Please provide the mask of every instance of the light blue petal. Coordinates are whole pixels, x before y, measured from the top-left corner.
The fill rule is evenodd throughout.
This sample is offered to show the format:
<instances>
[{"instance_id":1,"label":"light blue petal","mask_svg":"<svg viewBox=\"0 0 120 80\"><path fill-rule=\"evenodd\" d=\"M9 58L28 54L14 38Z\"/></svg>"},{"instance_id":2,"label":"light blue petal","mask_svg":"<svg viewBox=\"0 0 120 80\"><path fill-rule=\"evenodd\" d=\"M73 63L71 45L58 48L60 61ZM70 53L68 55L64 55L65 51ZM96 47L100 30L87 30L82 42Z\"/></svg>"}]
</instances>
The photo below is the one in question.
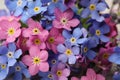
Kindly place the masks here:
<instances>
[{"instance_id":1,"label":"light blue petal","mask_svg":"<svg viewBox=\"0 0 120 80\"><path fill-rule=\"evenodd\" d=\"M64 53L66 49L66 48L63 44L59 44L57 47L57 51L61 53Z\"/></svg>"},{"instance_id":2,"label":"light blue petal","mask_svg":"<svg viewBox=\"0 0 120 80\"><path fill-rule=\"evenodd\" d=\"M100 11L104 11L107 7L105 3L101 2L102 3L98 3L96 7L96 10Z\"/></svg>"},{"instance_id":3,"label":"light blue petal","mask_svg":"<svg viewBox=\"0 0 120 80\"><path fill-rule=\"evenodd\" d=\"M0 64L6 64L8 59L5 55L1 56L0 57Z\"/></svg>"},{"instance_id":4,"label":"light blue petal","mask_svg":"<svg viewBox=\"0 0 120 80\"><path fill-rule=\"evenodd\" d=\"M12 58L8 60L8 66L12 66L16 63L16 59Z\"/></svg>"},{"instance_id":5,"label":"light blue petal","mask_svg":"<svg viewBox=\"0 0 120 80\"><path fill-rule=\"evenodd\" d=\"M69 57L68 62L70 64L75 64L76 62L76 57L73 55Z\"/></svg>"},{"instance_id":6,"label":"light blue petal","mask_svg":"<svg viewBox=\"0 0 120 80\"><path fill-rule=\"evenodd\" d=\"M103 35L101 35L99 36L101 41L106 42L107 42L111 39L110 38Z\"/></svg>"},{"instance_id":7,"label":"light blue petal","mask_svg":"<svg viewBox=\"0 0 120 80\"><path fill-rule=\"evenodd\" d=\"M86 55L88 58L88 59L92 60L96 57L96 53L94 51L90 50L89 50Z\"/></svg>"},{"instance_id":8,"label":"light blue petal","mask_svg":"<svg viewBox=\"0 0 120 80\"><path fill-rule=\"evenodd\" d=\"M7 76L8 72L8 67L7 69L0 71L0 80L4 80Z\"/></svg>"},{"instance_id":9,"label":"light blue petal","mask_svg":"<svg viewBox=\"0 0 120 80\"><path fill-rule=\"evenodd\" d=\"M58 56L58 60L63 62L64 63L68 62L67 61L67 56L64 54L62 54Z\"/></svg>"},{"instance_id":10,"label":"light blue petal","mask_svg":"<svg viewBox=\"0 0 120 80\"><path fill-rule=\"evenodd\" d=\"M88 32L85 28L84 28L81 29L81 30L83 34L84 39L86 36L87 38Z\"/></svg>"},{"instance_id":11,"label":"light blue petal","mask_svg":"<svg viewBox=\"0 0 120 80\"><path fill-rule=\"evenodd\" d=\"M72 51L74 55L78 55L80 52L80 48L76 46L74 46L73 48L72 46Z\"/></svg>"},{"instance_id":12,"label":"light blue petal","mask_svg":"<svg viewBox=\"0 0 120 80\"><path fill-rule=\"evenodd\" d=\"M14 58L18 59L22 54L22 50L20 49L16 51L14 55Z\"/></svg>"},{"instance_id":13,"label":"light blue petal","mask_svg":"<svg viewBox=\"0 0 120 80\"><path fill-rule=\"evenodd\" d=\"M82 19L83 18L87 18L90 14L90 12L89 8L87 8L83 10L81 14Z\"/></svg>"},{"instance_id":14,"label":"light blue petal","mask_svg":"<svg viewBox=\"0 0 120 80\"><path fill-rule=\"evenodd\" d=\"M116 64L120 64L120 53L115 53L111 55L108 59L109 61L115 63Z\"/></svg>"},{"instance_id":15,"label":"light blue petal","mask_svg":"<svg viewBox=\"0 0 120 80\"><path fill-rule=\"evenodd\" d=\"M73 36L78 39L82 34L82 30L81 32L80 28L75 28L73 32Z\"/></svg>"},{"instance_id":16,"label":"light blue petal","mask_svg":"<svg viewBox=\"0 0 120 80\"><path fill-rule=\"evenodd\" d=\"M48 6L48 12L49 14L53 14L54 13L55 5L56 4L52 3Z\"/></svg>"},{"instance_id":17,"label":"light blue petal","mask_svg":"<svg viewBox=\"0 0 120 80\"><path fill-rule=\"evenodd\" d=\"M9 51L14 52L15 52L16 48L16 47L15 43L9 43L8 46Z\"/></svg>"},{"instance_id":18,"label":"light blue petal","mask_svg":"<svg viewBox=\"0 0 120 80\"><path fill-rule=\"evenodd\" d=\"M94 4L98 3L98 0L90 0L90 4Z\"/></svg>"},{"instance_id":19,"label":"light blue petal","mask_svg":"<svg viewBox=\"0 0 120 80\"><path fill-rule=\"evenodd\" d=\"M8 50L9 49L5 46L0 46L0 54L7 54Z\"/></svg>"},{"instance_id":20,"label":"light blue petal","mask_svg":"<svg viewBox=\"0 0 120 80\"><path fill-rule=\"evenodd\" d=\"M13 80L22 80L22 74L20 72L16 72L14 75Z\"/></svg>"},{"instance_id":21,"label":"light blue petal","mask_svg":"<svg viewBox=\"0 0 120 80\"><path fill-rule=\"evenodd\" d=\"M79 44L85 43L84 42L88 39L86 38L80 38L82 39L78 39L77 42Z\"/></svg>"},{"instance_id":22,"label":"light blue petal","mask_svg":"<svg viewBox=\"0 0 120 80\"><path fill-rule=\"evenodd\" d=\"M23 69L22 72L26 78L30 78L31 76L28 70L27 69Z\"/></svg>"},{"instance_id":23,"label":"light blue petal","mask_svg":"<svg viewBox=\"0 0 120 80\"><path fill-rule=\"evenodd\" d=\"M72 36L69 31L65 30L63 30L62 34L66 39L70 39Z\"/></svg>"},{"instance_id":24,"label":"light blue petal","mask_svg":"<svg viewBox=\"0 0 120 80\"><path fill-rule=\"evenodd\" d=\"M22 14L23 10L23 9L19 7L19 8L16 9L14 13L14 16L20 16Z\"/></svg>"}]
</instances>

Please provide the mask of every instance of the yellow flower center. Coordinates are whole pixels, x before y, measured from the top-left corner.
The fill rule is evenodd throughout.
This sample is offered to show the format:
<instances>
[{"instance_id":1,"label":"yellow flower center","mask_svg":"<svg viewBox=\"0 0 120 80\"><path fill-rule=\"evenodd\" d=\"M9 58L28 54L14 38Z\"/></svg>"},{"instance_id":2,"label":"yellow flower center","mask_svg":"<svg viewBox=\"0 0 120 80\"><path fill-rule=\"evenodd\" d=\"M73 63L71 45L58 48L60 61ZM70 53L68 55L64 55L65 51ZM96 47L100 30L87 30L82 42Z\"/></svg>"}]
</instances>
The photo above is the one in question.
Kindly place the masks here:
<instances>
[{"instance_id":1,"label":"yellow flower center","mask_svg":"<svg viewBox=\"0 0 120 80\"><path fill-rule=\"evenodd\" d=\"M62 75L62 71L60 70L58 70L56 74L58 75L56 76L61 76Z\"/></svg>"},{"instance_id":2,"label":"yellow flower center","mask_svg":"<svg viewBox=\"0 0 120 80\"><path fill-rule=\"evenodd\" d=\"M8 52L7 55L8 58L12 58L13 56L13 52Z\"/></svg>"},{"instance_id":3,"label":"yellow flower center","mask_svg":"<svg viewBox=\"0 0 120 80\"><path fill-rule=\"evenodd\" d=\"M104 53L103 56L104 59L108 59L109 55L106 53Z\"/></svg>"},{"instance_id":4,"label":"yellow flower center","mask_svg":"<svg viewBox=\"0 0 120 80\"><path fill-rule=\"evenodd\" d=\"M36 12L37 12L41 9L39 7L35 7L34 10Z\"/></svg>"},{"instance_id":5,"label":"yellow flower center","mask_svg":"<svg viewBox=\"0 0 120 80\"><path fill-rule=\"evenodd\" d=\"M69 49L68 48L65 52L65 54L69 56L70 55L72 54L72 51Z\"/></svg>"},{"instance_id":6,"label":"yellow flower center","mask_svg":"<svg viewBox=\"0 0 120 80\"><path fill-rule=\"evenodd\" d=\"M95 10L96 9L96 5L95 4L91 4L89 7L90 10Z\"/></svg>"},{"instance_id":7,"label":"yellow flower center","mask_svg":"<svg viewBox=\"0 0 120 80\"><path fill-rule=\"evenodd\" d=\"M83 50L84 52L85 54L88 50L87 46L86 48L85 46Z\"/></svg>"},{"instance_id":8,"label":"yellow flower center","mask_svg":"<svg viewBox=\"0 0 120 80\"><path fill-rule=\"evenodd\" d=\"M71 43L75 43L76 42L76 38L72 37L70 40Z\"/></svg>"},{"instance_id":9,"label":"yellow flower center","mask_svg":"<svg viewBox=\"0 0 120 80\"><path fill-rule=\"evenodd\" d=\"M96 34L98 37L101 33L100 30L96 30Z\"/></svg>"},{"instance_id":10,"label":"yellow flower center","mask_svg":"<svg viewBox=\"0 0 120 80\"><path fill-rule=\"evenodd\" d=\"M66 18L62 18L61 21L61 22L64 26L68 21Z\"/></svg>"},{"instance_id":11,"label":"yellow flower center","mask_svg":"<svg viewBox=\"0 0 120 80\"><path fill-rule=\"evenodd\" d=\"M6 68L6 64L1 64L1 68L4 69Z\"/></svg>"},{"instance_id":12,"label":"yellow flower center","mask_svg":"<svg viewBox=\"0 0 120 80\"><path fill-rule=\"evenodd\" d=\"M54 43L55 40L54 37L50 37L48 40L49 43Z\"/></svg>"},{"instance_id":13,"label":"yellow flower center","mask_svg":"<svg viewBox=\"0 0 120 80\"><path fill-rule=\"evenodd\" d=\"M14 34L15 34L15 29L13 28L9 28L7 31L8 35L11 36Z\"/></svg>"},{"instance_id":14,"label":"yellow flower center","mask_svg":"<svg viewBox=\"0 0 120 80\"><path fill-rule=\"evenodd\" d=\"M51 73L50 75L49 73L48 78L52 79L53 77Z\"/></svg>"},{"instance_id":15,"label":"yellow flower center","mask_svg":"<svg viewBox=\"0 0 120 80\"><path fill-rule=\"evenodd\" d=\"M34 35L35 33L35 35L40 33L40 30L38 28L34 28L32 31Z\"/></svg>"},{"instance_id":16,"label":"yellow flower center","mask_svg":"<svg viewBox=\"0 0 120 80\"><path fill-rule=\"evenodd\" d=\"M20 66L16 66L15 69L16 71L20 71L21 69L21 67Z\"/></svg>"},{"instance_id":17,"label":"yellow flower center","mask_svg":"<svg viewBox=\"0 0 120 80\"><path fill-rule=\"evenodd\" d=\"M35 39L34 42L35 45L40 45L41 44L41 40L39 39Z\"/></svg>"},{"instance_id":18,"label":"yellow flower center","mask_svg":"<svg viewBox=\"0 0 120 80\"><path fill-rule=\"evenodd\" d=\"M34 57L33 60L33 64L38 65L40 64L40 58L38 57Z\"/></svg>"},{"instance_id":19,"label":"yellow flower center","mask_svg":"<svg viewBox=\"0 0 120 80\"><path fill-rule=\"evenodd\" d=\"M57 61L53 59L51 62L53 63L51 64L55 64L56 62Z\"/></svg>"},{"instance_id":20,"label":"yellow flower center","mask_svg":"<svg viewBox=\"0 0 120 80\"><path fill-rule=\"evenodd\" d=\"M22 0L18 0L17 2L17 6L21 6L23 1Z\"/></svg>"},{"instance_id":21,"label":"yellow flower center","mask_svg":"<svg viewBox=\"0 0 120 80\"><path fill-rule=\"evenodd\" d=\"M57 2L59 1L57 0L52 0L52 2L56 3Z\"/></svg>"}]
</instances>

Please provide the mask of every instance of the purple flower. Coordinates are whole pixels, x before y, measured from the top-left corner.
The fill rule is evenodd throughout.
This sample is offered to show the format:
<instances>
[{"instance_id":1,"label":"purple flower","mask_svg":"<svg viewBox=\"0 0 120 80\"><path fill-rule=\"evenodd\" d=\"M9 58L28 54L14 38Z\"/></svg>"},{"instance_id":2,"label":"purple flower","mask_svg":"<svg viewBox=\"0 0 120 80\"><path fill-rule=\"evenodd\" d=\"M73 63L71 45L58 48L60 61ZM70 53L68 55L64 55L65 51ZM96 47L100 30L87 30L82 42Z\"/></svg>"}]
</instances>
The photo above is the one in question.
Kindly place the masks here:
<instances>
[{"instance_id":1,"label":"purple flower","mask_svg":"<svg viewBox=\"0 0 120 80\"><path fill-rule=\"evenodd\" d=\"M80 51L79 47L75 46L73 48L69 42L65 42L65 45L61 44L60 43L57 47L58 52L61 53L58 57L58 61L59 60L65 63L66 63L68 59L68 63L71 64L75 64L76 62L76 55L79 55L79 51Z\"/></svg>"},{"instance_id":2,"label":"purple flower","mask_svg":"<svg viewBox=\"0 0 120 80\"><path fill-rule=\"evenodd\" d=\"M56 64L56 65L52 67L51 71L53 75L53 79L54 78L53 80L67 80L69 79L67 78L70 74L70 69L66 68L66 65L62 63L60 63Z\"/></svg>"},{"instance_id":3,"label":"purple flower","mask_svg":"<svg viewBox=\"0 0 120 80\"><path fill-rule=\"evenodd\" d=\"M102 22L104 19L104 17L99 15L99 11L103 11L107 8L107 4L106 6L105 2L97 2L100 0L89 0L91 1L87 0L81 0L81 5L85 7L87 7L82 11L81 16L83 18L87 18L91 13L91 18L97 20L98 22Z\"/></svg>"}]
</instances>

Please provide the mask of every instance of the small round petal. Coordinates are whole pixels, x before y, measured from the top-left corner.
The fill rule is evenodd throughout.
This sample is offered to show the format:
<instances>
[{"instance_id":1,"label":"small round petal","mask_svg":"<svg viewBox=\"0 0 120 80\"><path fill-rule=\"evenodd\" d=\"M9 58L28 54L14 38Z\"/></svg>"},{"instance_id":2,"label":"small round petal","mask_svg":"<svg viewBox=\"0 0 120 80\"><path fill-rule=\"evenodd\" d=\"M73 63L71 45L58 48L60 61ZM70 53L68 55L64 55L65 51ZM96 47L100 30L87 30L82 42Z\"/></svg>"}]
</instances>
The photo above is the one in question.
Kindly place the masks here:
<instances>
[{"instance_id":1,"label":"small round petal","mask_svg":"<svg viewBox=\"0 0 120 80\"><path fill-rule=\"evenodd\" d=\"M38 47L32 46L29 50L30 56L34 57L35 56L38 54L40 54L40 51Z\"/></svg>"},{"instance_id":2,"label":"small round petal","mask_svg":"<svg viewBox=\"0 0 120 80\"><path fill-rule=\"evenodd\" d=\"M86 74L88 79L96 79L96 74L94 70L90 68L91 69L88 69Z\"/></svg>"},{"instance_id":3,"label":"small round petal","mask_svg":"<svg viewBox=\"0 0 120 80\"><path fill-rule=\"evenodd\" d=\"M80 51L80 48L76 46L75 45L72 49L72 51L74 55L78 55Z\"/></svg>"},{"instance_id":4,"label":"small round petal","mask_svg":"<svg viewBox=\"0 0 120 80\"><path fill-rule=\"evenodd\" d=\"M44 50L42 50L39 54L39 56L41 60L42 61L46 61L48 58L48 52Z\"/></svg>"},{"instance_id":5,"label":"small round petal","mask_svg":"<svg viewBox=\"0 0 120 80\"><path fill-rule=\"evenodd\" d=\"M81 14L82 19L83 18L87 18L89 16L90 12L89 8L87 8L83 10Z\"/></svg>"},{"instance_id":6,"label":"small round petal","mask_svg":"<svg viewBox=\"0 0 120 80\"><path fill-rule=\"evenodd\" d=\"M105 3L101 2L102 3L98 3L96 7L96 10L103 11L107 8L107 5Z\"/></svg>"},{"instance_id":7,"label":"small round petal","mask_svg":"<svg viewBox=\"0 0 120 80\"><path fill-rule=\"evenodd\" d=\"M16 51L14 55L14 58L18 59L22 54L22 50L20 49Z\"/></svg>"},{"instance_id":8,"label":"small round petal","mask_svg":"<svg viewBox=\"0 0 120 80\"><path fill-rule=\"evenodd\" d=\"M16 48L16 47L15 43L9 43L8 46L9 51L14 52L15 52Z\"/></svg>"},{"instance_id":9,"label":"small round petal","mask_svg":"<svg viewBox=\"0 0 120 80\"><path fill-rule=\"evenodd\" d=\"M64 76L61 76L61 78L60 76L58 80L68 80L68 78Z\"/></svg>"},{"instance_id":10,"label":"small round petal","mask_svg":"<svg viewBox=\"0 0 120 80\"><path fill-rule=\"evenodd\" d=\"M72 27L77 27L77 25L81 22L79 20L74 18L75 19L73 19L69 21L68 20L68 24ZM67 25L67 27L68 27L68 26Z\"/></svg>"},{"instance_id":11,"label":"small round petal","mask_svg":"<svg viewBox=\"0 0 120 80\"><path fill-rule=\"evenodd\" d=\"M75 28L73 32L73 36L78 39L82 34L82 30L81 32L80 28Z\"/></svg>"},{"instance_id":12,"label":"small round petal","mask_svg":"<svg viewBox=\"0 0 120 80\"><path fill-rule=\"evenodd\" d=\"M70 70L66 68L65 68L62 73L63 76L68 77L70 74Z\"/></svg>"},{"instance_id":13,"label":"small round petal","mask_svg":"<svg viewBox=\"0 0 120 80\"><path fill-rule=\"evenodd\" d=\"M57 51L61 53L64 53L66 49L66 48L63 44L59 44L57 47Z\"/></svg>"},{"instance_id":14,"label":"small round petal","mask_svg":"<svg viewBox=\"0 0 120 80\"><path fill-rule=\"evenodd\" d=\"M43 72L45 72L49 71L49 64L46 62L41 62L39 66L39 70Z\"/></svg>"},{"instance_id":15,"label":"small round petal","mask_svg":"<svg viewBox=\"0 0 120 80\"><path fill-rule=\"evenodd\" d=\"M101 35L99 36L101 41L105 42L109 42L107 41L111 40L107 37L103 35Z\"/></svg>"},{"instance_id":16,"label":"small round petal","mask_svg":"<svg viewBox=\"0 0 120 80\"><path fill-rule=\"evenodd\" d=\"M82 39L78 39L77 42L79 44L85 43L84 42L88 39L86 38L80 38Z\"/></svg>"},{"instance_id":17,"label":"small round petal","mask_svg":"<svg viewBox=\"0 0 120 80\"><path fill-rule=\"evenodd\" d=\"M75 64L76 62L76 57L73 55L68 58L68 63L71 64Z\"/></svg>"},{"instance_id":18,"label":"small round petal","mask_svg":"<svg viewBox=\"0 0 120 80\"><path fill-rule=\"evenodd\" d=\"M100 80L105 80L105 77L99 74L97 74L97 78L95 79Z\"/></svg>"},{"instance_id":19,"label":"small round petal","mask_svg":"<svg viewBox=\"0 0 120 80\"><path fill-rule=\"evenodd\" d=\"M68 62L67 61L67 56L64 54L62 54L58 56L58 60L63 62L64 63Z\"/></svg>"},{"instance_id":20,"label":"small round petal","mask_svg":"<svg viewBox=\"0 0 120 80\"><path fill-rule=\"evenodd\" d=\"M63 13L63 17L66 17L66 19L70 20L70 18L71 20L74 14L72 10L73 9L68 9Z\"/></svg>"},{"instance_id":21,"label":"small round petal","mask_svg":"<svg viewBox=\"0 0 120 80\"><path fill-rule=\"evenodd\" d=\"M96 54L94 51L90 50L86 53L88 58L88 59L93 60L95 58Z\"/></svg>"},{"instance_id":22,"label":"small round petal","mask_svg":"<svg viewBox=\"0 0 120 80\"><path fill-rule=\"evenodd\" d=\"M28 66L31 66L33 62L32 63L32 59L31 56L27 55L25 55L24 57L23 55L22 62Z\"/></svg>"},{"instance_id":23,"label":"small round petal","mask_svg":"<svg viewBox=\"0 0 120 80\"><path fill-rule=\"evenodd\" d=\"M8 66L12 66L17 62L16 59L12 58L8 60Z\"/></svg>"},{"instance_id":24,"label":"small round petal","mask_svg":"<svg viewBox=\"0 0 120 80\"><path fill-rule=\"evenodd\" d=\"M34 65L31 65L31 67L30 65L28 69L29 71L32 76L37 74L39 71L39 70L38 66Z\"/></svg>"},{"instance_id":25,"label":"small round petal","mask_svg":"<svg viewBox=\"0 0 120 80\"><path fill-rule=\"evenodd\" d=\"M70 39L72 36L69 31L65 30L63 30L62 34L66 39Z\"/></svg>"},{"instance_id":26,"label":"small round petal","mask_svg":"<svg viewBox=\"0 0 120 80\"><path fill-rule=\"evenodd\" d=\"M57 66L57 67L58 70L62 70L66 68L64 67L67 66L63 63L59 63Z\"/></svg>"},{"instance_id":27,"label":"small round petal","mask_svg":"<svg viewBox=\"0 0 120 80\"><path fill-rule=\"evenodd\" d=\"M82 80L89 80L86 76L82 76L81 79Z\"/></svg>"},{"instance_id":28,"label":"small round petal","mask_svg":"<svg viewBox=\"0 0 120 80\"><path fill-rule=\"evenodd\" d=\"M22 70L22 72L26 78L30 78L31 76L28 70L29 69L26 69Z\"/></svg>"}]
</instances>

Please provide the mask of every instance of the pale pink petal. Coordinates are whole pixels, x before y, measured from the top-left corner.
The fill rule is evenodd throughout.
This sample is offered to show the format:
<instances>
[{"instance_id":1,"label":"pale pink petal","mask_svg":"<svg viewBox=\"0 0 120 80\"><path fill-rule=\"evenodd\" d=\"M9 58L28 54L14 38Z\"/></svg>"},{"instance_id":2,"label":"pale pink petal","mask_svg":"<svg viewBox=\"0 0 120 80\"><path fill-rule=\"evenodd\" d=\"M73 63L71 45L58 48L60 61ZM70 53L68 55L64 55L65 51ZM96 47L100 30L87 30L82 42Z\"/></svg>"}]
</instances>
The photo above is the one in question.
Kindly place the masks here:
<instances>
[{"instance_id":1,"label":"pale pink petal","mask_svg":"<svg viewBox=\"0 0 120 80\"><path fill-rule=\"evenodd\" d=\"M26 55L22 57L22 61L25 65L30 66L32 65L32 60L31 56L27 55Z\"/></svg>"},{"instance_id":2,"label":"pale pink petal","mask_svg":"<svg viewBox=\"0 0 120 80\"><path fill-rule=\"evenodd\" d=\"M64 76L60 76L58 80L68 80L68 78Z\"/></svg>"},{"instance_id":3,"label":"pale pink petal","mask_svg":"<svg viewBox=\"0 0 120 80\"><path fill-rule=\"evenodd\" d=\"M55 20L53 22L53 27L58 28L58 29L63 28L60 23L59 21Z\"/></svg>"},{"instance_id":4,"label":"pale pink petal","mask_svg":"<svg viewBox=\"0 0 120 80\"><path fill-rule=\"evenodd\" d=\"M39 57L41 61L46 61L48 58L48 52L46 50L42 50L41 52L40 50Z\"/></svg>"},{"instance_id":5,"label":"pale pink petal","mask_svg":"<svg viewBox=\"0 0 120 80\"><path fill-rule=\"evenodd\" d=\"M49 71L49 64L46 62L42 63L42 61L39 66L39 70L43 72L45 72Z\"/></svg>"},{"instance_id":6,"label":"pale pink petal","mask_svg":"<svg viewBox=\"0 0 120 80\"><path fill-rule=\"evenodd\" d=\"M99 74L97 74L97 79L95 80L105 80L105 77Z\"/></svg>"},{"instance_id":7,"label":"pale pink petal","mask_svg":"<svg viewBox=\"0 0 120 80\"><path fill-rule=\"evenodd\" d=\"M15 32L14 36L17 38L19 35L20 37L21 31L21 29L19 29Z\"/></svg>"},{"instance_id":8,"label":"pale pink petal","mask_svg":"<svg viewBox=\"0 0 120 80\"><path fill-rule=\"evenodd\" d=\"M38 55L39 53L40 55L40 49L38 47L32 46L32 48L31 46L29 50L30 56L34 57Z\"/></svg>"},{"instance_id":9,"label":"pale pink petal","mask_svg":"<svg viewBox=\"0 0 120 80\"><path fill-rule=\"evenodd\" d=\"M29 71L32 76L37 74L39 71L39 67L36 65L31 65L31 67L30 65L28 69Z\"/></svg>"},{"instance_id":10,"label":"pale pink petal","mask_svg":"<svg viewBox=\"0 0 120 80\"><path fill-rule=\"evenodd\" d=\"M48 49L51 49L51 47L49 43L47 42L46 41L46 45Z\"/></svg>"},{"instance_id":11,"label":"pale pink petal","mask_svg":"<svg viewBox=\"0 0 120 80\"><path fill-rule=\"evenodd\" d=\"M70 26L71 27L68 23L67 25L63 25L62 27L67 30L70 31L71 31L71 30Z\"/></svg>"},{"instance_id":12,"label":"pale pink petal","mask_svg":"<svg viewBox=\"0 0 120 80\"><path fill-rule=\"evenodd\" d=\"M45 49L46 47L45 43L42 42L39 46L40 49Z\"/></svg>"},{"instance_id":13,"label":"pale pink petal","mask_svg":"<svg viewBox=\"0 0 120 80\"><path fill-rule=\"evenodd\" d=\"M80 79L76 77L72 77L71 80L80 80Z\"/></svg>"},{"instance_id":14,"label":"pale pink petal","mask_svg":"<svg viewBox=\"0 0 120 80\"><path fill-rule=\"evenodd\" d=\"M52 49L54 53L57 53L57 49L56 45L52 44L51 46L51 50Z\"/></svg>"},{"instance_id":15,"label":"pale pink petal","mask_svg":"<svg viewBox=\"0 0 120 80\"><path fill-rule=\"evenodd\" d=\"M94 70L89 68L90 69L88 69L86 74L89 79L96 79L96 74Z\"/></svg>"},{"instance_id":16,"label":"pale pink petal","mask_svg":"<svg viewBox=\"0 0 120 80\"><path fill-rule=\"evenodd\" d=\"M92 80L90 78L83 76L82 76L80 80Z\"/></svg>"},{"instance_id":17,"label":"pale pink petal","mask_svg":"<svg viewBox=\"0 0 120 80\"><path fill-rule=\"evenodd\" d=\"M14 20L9 22L10 23L9 26L13 27L15 29L19 29L21 25L18 21Z\"/></svg>"},{"instance_id":18,"label":"pale pink petal","mask_svg":"<svg viewBox=\"0 0 120 80\"><path fill-rule=\"evenodd\" d=\"M73 27L75 27L81 22L77 19L73 19L69 21L68 20L68 24Z\"/></svg>"},{"instance_id":19,"label":"pale pink petal","mask_svg":"<svg viewBox=\"0 0 120 80\"><path fill-rule=\"evenodd\" d=\"M46 41L47 37L48 37L49 33L47 30L43 30L43 32L42 30L39 36L43 41Z\"/></svg>"},{"instance_id":20,"label":"pale pink petal","mask_svg":"<svg viewBox=\"0 0 120 80\"><path fill-rule=\"evenodd\" d=\"M69 20L72 19L72 18L74 15L73 11L71 9L67 9L63 14L65 18Z\"/></svg>"},{"instance_id":21,"label":"pale pink petal","mask_svg":"<svg viewBox=\"0 0 120 80\"><path fill-rule=\"evenodd\" d=\"M0 36L0 41L2 39L6 39L7 37L7 35L5 31L0 30L0 34L3 34L1 35Z\"/></svg>"},{"instance_id":22,"label":"pale pink petal","mask_svg":"<svg viewBox=\"0 0 120 80\"><path fill-rule=\"evenodd\" d=\"M31 37L29 36L33 33L28 29L24 29L26 30L23 30L22 34L24 38L25 37Z\"/></svg>"},{"instance_id":23,"label":"pale pink petal","mask_svg":"<svg viewBox=\"0 0 120 80\"><path fill-rule=\"evenodd\" d=\"M33 43L30 38L26 41L26 46L29 47L30 47L34 44Z\"/></svg>"},{"instance_id":24,"label":"pale pink petal","mask_svg":"<svg viewBox=\"0 0 120 80\"><path fill-rule=\"evenodd\" d=\"M8 36L10 37L7 37L6 41L9 42L14 42L16 38L12 36Z\"/></svg>"},{"instance_id":25,"label":"pale pink petal","mask_svg":"<svg viewBox=\"0 0 120 80\"><path fill-rule=\"evenodd\" d=\"M70 74L70 70L66 68L62 71L62 75L68 77Z\"/></svg>"}]
</instances>

